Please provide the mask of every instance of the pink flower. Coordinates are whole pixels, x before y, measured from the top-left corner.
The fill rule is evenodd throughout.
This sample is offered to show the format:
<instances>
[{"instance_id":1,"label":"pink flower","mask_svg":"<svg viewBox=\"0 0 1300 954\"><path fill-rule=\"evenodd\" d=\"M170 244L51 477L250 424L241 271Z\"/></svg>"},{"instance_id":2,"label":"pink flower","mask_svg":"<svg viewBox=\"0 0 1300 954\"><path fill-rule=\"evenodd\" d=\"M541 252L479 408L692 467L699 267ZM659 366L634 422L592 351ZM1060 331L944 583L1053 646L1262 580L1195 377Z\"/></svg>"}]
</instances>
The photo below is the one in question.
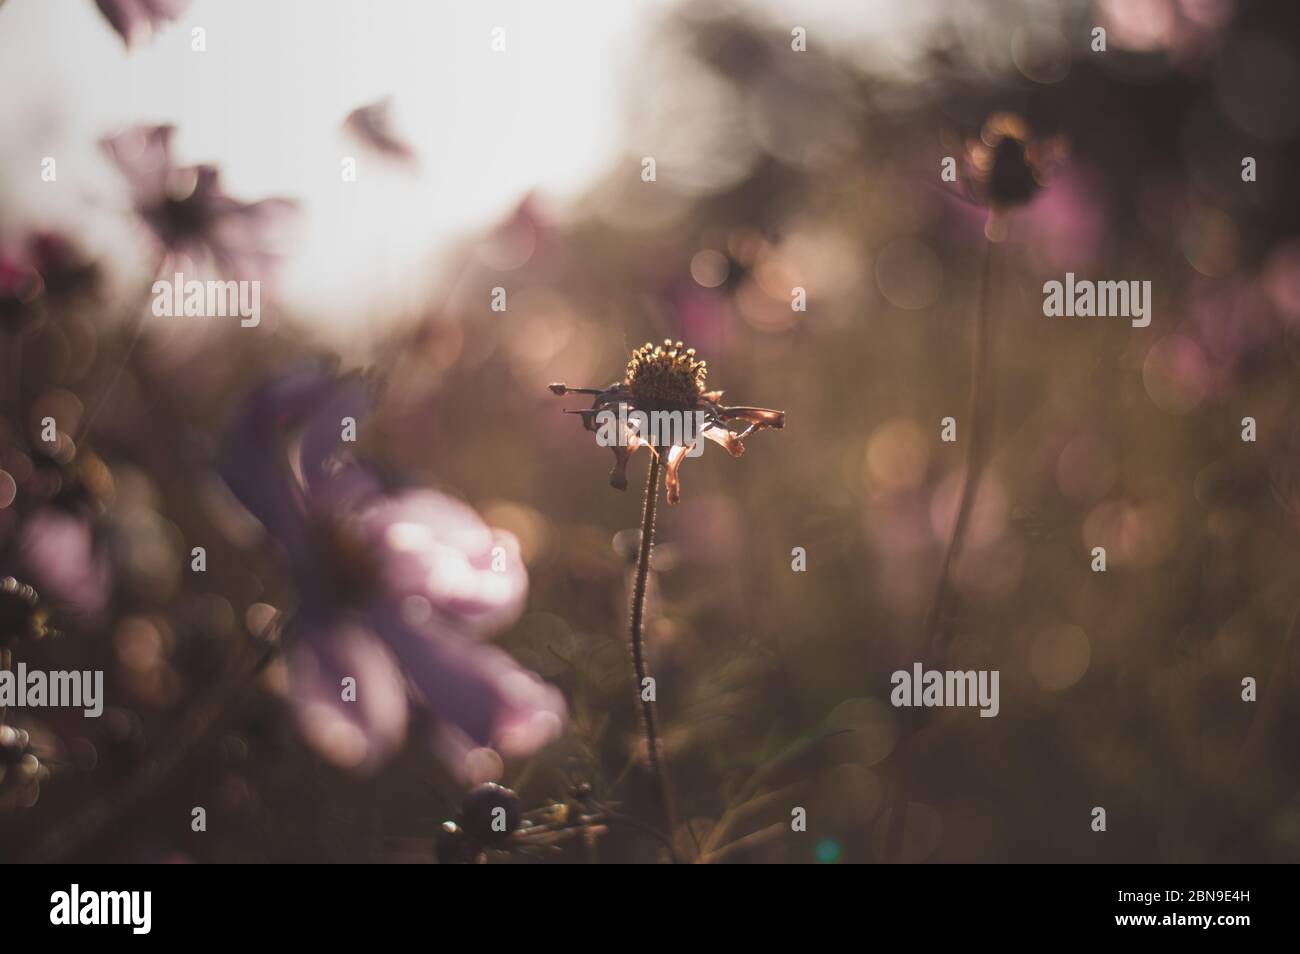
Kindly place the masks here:
<instances>
[{"instance_id":1,"label":"pink flower","mask_svg":"<svg viewBox=\"0 0 1300 954\"><path fill-rule=\"evenodd\" d=\"M222 276L252 280L264 277L280 259L279 240L298 210L297 202L277 197L247 204L227 196L221 189L218 170L210 165L177 167L171 153L172 126L135 127L104 141L104 147L131 187L135 208L164 253L174 259L188 259L194 266L212 266Z\"/></svg>"},{"instance_id":2,"label":"pink flower","mask_svg":"<svg viewBox=\"0 0 1300 954\"><path fill-rule=\"evenodd\" d=\"M483 640L520 616L529 583L514 536L488 527L469 506L430 489L387 489L369 466L336 458L341 418L363 419L371 403L368 383L358 376L336 377L317 367L293 371L258 388L236 419L222 469L227 484L286 550L300 602L288 643L290 691L298 721L307 739L332 762L357 771L372 771L402 746L412 712L431 715L435 750L459 773L469 776L471 755L486 746L508 755L527 755L560 733L566 710L561 694ZM343 692L351 679L355 694Z\"/></svg>"}]
</instances>

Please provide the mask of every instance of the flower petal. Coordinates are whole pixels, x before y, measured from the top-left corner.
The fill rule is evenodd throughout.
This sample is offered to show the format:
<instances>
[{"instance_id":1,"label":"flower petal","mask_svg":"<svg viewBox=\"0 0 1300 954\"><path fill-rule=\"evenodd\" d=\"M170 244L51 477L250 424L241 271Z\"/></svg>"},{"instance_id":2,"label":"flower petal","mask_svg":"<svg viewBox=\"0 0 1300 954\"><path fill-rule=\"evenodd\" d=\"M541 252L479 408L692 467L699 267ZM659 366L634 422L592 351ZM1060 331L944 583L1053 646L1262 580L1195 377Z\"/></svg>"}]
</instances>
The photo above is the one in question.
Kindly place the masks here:
<instances>
[{"instance_id":1,"label":"flower petal","mask_svg":"<svg viewBox=\"0 0 1300 954\"><path fill-rule=\"evenodd\" d=\"M396 606L422 606L423 614L464 635L483 636L512 623L521 614L528 590L528 577L514 535L488 527L472 508L460 501L432 490L420 489L381 499L361 511L357 526L379 566L377 573L387 598Z\"/></svg>"},{"instance_id":2,"label":"flower petal","mask_svg":"<svg viewBox=\"0 0 1300 954\"><path fill-rule=\"evenodd\" d=\"M350 418L358 429L369 415L373 405L373 390L369 381L356 373L341 377L328 379L315 391L316 399L311 407L306 410L298 456L298 464L303 481L310 493L324 491L333 471L328 465L341 444L345 419Z\"/></svg>"},{"instance_id":3,"label":"flower petal","mask_svg":"<svg viewBox=\"0 0 1300 954\"><path fill-rule=\"evenodd\" d=\"M715 425L706 427L703 432L704 437L717 443L726 449L730 455L737 458L743 455L745 449L742 441L739 436L722 426Z\"/></svg>"},{"instance_id":4,"label":"flower petal","mask_svg":"<svg viewBox=\"0 0 1300 954\"><path fill-rule=\"evenodd\" d=\"M295 718L306 740L331 762L343 768L362 773L372 772L401 748L406 736L408 709L406 687L393 654L373 632L356 621L337 618L333 621L308 619L300 623L287 656L290 692ZM356 680L350 686L356 692L345 697L345 679Z\"/></svg>"},{"instance_id":5,"label":"flower petal","mask_svg":"<svg viewBox=\"0 0 1300 954\"><path fill-rule=\"evenodd\" d=\"M668 450L665 472L666 476L667 500L670 505L676 505L680 499L680 489L679 468L694 444L689 447L678 445L672 445Z\"/></svg>"},{"instance_id":6,"label":"flower petal","mask_svg":"<svg viewBox=\"0 0 1300 954\"><path fill-rule=\"evenodd\" d=\"M781 411L752 407L719 407L719 415L724 421L739 420L745 421L759 428L769 427L780 430L784 425L785 413Z\"/></svg>"},{"instance_id":7,"label":"flower petal","mask_svg":"<svg viewBox=\"0 0 1300 954\"><path fill-rule=\"evenodd\" d=\"M619 490L626 490L627 486L626 468L631 457L643 444L640 435L630 426L626 431L624 445L613 445L611 449L615 456L615 464L610 473L609 480L612 487Z\"/></svg>"},{"instance_id":8,"label":"flower petal","mask_svg":"<svg viewBox=\"0 0 1300 954\"><path fill-rule=\"evenodd\" d=\"M379 629L400 660L418 695L439 721L438 731L444 745L455 741L457 750L464 751L480 746L492 746L505 755L526 755L536 750L561 734L567 710L561 693L518 665L508 654L497 648L449 634L413 627L399 618L388 616L376 619Z\"/></svg>"}]
</instances>

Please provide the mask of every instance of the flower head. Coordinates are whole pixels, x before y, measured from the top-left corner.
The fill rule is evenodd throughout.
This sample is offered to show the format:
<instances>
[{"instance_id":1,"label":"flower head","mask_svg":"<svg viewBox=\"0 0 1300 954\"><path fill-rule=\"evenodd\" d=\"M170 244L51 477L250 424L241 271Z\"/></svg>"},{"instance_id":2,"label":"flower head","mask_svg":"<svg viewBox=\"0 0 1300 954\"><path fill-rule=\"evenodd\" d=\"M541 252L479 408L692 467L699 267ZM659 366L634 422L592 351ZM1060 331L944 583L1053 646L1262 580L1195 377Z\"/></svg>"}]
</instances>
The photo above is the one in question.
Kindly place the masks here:
<instances>
[{"instance_id":1,"label":"flower head","mask_svg":"<svg viewBox=\"0 0 1300 954\"><path fill-rule=\"evenodd\" d=\"M240 202L223 193L217 169L210 165L176 167L171 152L172 126L134 127L104 142L104 147L131 187L136 210L164 253L177 258L187 258L196 265L211 265L224 276L249 279L262 277L278 260L277 235L297 212L297 203L276 197L251 203Z\"/></svg>"},{"instance_id":2,"label":"flower head","mask_svg":"<svg viewBox=\"0 0 1300 954\"><path fill-rule=\"evenodd\" d=\"M489 746L505 754L528 754L557 736L566 710L561 694L482 639L519 617L527 590L527 577L514 536L488 527L469 506L430 489L388 489L370 466L336 455L342 417L362 420L370 403L370 383L358 376L337 377L320 368L304 368L258 388L236 419L221 470L230 489L281 545L288 557L300 603L289 636L288 661L292 701L303 733L326 757L347 768L372 771L403 743L411 710L432 715L434 745L455 770L472 776L473 752ZM348 676L355 680L355 699L343 700L339 689Z\"/></svg>"},{"instance_id":3,"label":"flower head","mask_svg":"<svg viewBox=\"0 0 1300 954\"><path fill-rule=\"evenodd\" d=\"M697 450L700 437L716 442L736 458L744 453L743 439L760 428L783 428L785 412L753 407L721 405L723 390L706 391L707 363L697 358L695 350L668 339L660 346L648 342L632 353L623 380L604 388L571 387L559 382L549 386L554 394L582 393L594 395L593 408L566 412L580 414L586 429L594 431L604 419L624 420L635 410L647 415L665 412L692 416L702 423L697 434L684 429L660 447L634 423L629 423L617 440L610 443L616 459L609 483L618 490L627 489L626 467L631 456L643 443L665 459L668 503L675 504L681 499L679 469L683 460Z\"/></svg>"},{"instance_id":4,"label":"flower head","mask_svg":"<svg viewBox=\"0 0 1300 954\"><path fill-rule=\"evenodd\" d=\"M973 183L973 196L990 208L992 222L998 222L1006 211L1030 202L1045 184L1048 167L1064 153L1064 143L1059 139L1039 139L1032 136L1027 123L1022 117L1011 113L995 113L985 122L979 138L968 143L966 154L969 181Z\"/></svg>"}]
</instances>

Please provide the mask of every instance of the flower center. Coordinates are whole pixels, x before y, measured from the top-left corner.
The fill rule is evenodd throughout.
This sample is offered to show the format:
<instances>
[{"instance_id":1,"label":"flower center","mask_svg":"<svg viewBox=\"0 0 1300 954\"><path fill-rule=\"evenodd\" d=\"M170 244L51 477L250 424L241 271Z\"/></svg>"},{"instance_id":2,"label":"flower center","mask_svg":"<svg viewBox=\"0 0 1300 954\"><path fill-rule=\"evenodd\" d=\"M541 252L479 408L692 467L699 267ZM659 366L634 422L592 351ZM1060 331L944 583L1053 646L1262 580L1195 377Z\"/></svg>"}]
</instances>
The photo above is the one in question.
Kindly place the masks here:
<instances>
[{"instance_id":1,"label":"flower center","mask_svg":"<svg viewBox=\"0 0 1300 954\"><path fill-rule=\"evenodd\" d=\"M331 597L340 604L352 606L366 603L379 589L378 569L364 542L345 521L325 514L313 525L314 537L325 577L331 585Z\"/></svg>"},{"instance_id":2,"label":"flower center","mask_svg":"<svg viewBox=\"0 0 1300 954\"><path fill-rule=\"evenodd\" d=\"M628 364L624 383L627 387L637 408L648 411L692 408L703 391L707 372L706 362L695 358L695 348L685 348L682 342L669 339L659 346L648 343L634 351Z\"/></svg>"}]
</instances>

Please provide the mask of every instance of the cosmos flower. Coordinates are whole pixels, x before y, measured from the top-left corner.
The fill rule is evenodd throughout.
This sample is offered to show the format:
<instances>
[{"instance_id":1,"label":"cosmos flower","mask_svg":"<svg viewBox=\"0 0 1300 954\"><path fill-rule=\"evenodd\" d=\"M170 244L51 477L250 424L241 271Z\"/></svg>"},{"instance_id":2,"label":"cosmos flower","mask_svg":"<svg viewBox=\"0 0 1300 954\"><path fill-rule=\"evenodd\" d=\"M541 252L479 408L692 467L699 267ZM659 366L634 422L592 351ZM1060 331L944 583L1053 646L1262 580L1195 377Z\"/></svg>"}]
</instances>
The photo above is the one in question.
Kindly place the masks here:
<instances>
[{"instance_id":1,"label":"cosmos flower","mask_svg":"<svg viewBox=\"0 0 1300 954\"><path fill-rule=\"evenodd\" d=\"M162 26L182 15L190 4L190 0L96 0L96 4L115 31L120 35L129 49L139 40L147 40Z\"/></svg>"},{"instance_id":2,"label":"cosmos flower","mask_svg":"<svg viewBox=\"0 0 1300 954\"><path fill-rule=\"evenodd\" d=\"M979 139L968 143L966 152L967 182L971 197L990 209L990 238L1001 235L1005 212L1031 202L1045 184L1049 168L1064 155L1064 141L1058 138L1040 139L1032 137L1027 123L1020 116L1010 113L995 113L984 123Z\"/></svg>"},{"instance_id":3,"label":"cosmos flower","mask_svg":"<svg viewBox=\"0 0 1300 954\"><path fill-rule=\"evenodd\" d=\"M556 737L566 710L560 693L517 665L507 654L482 642L483 637L514 621L522 611L528 583L514 536L488 527L466 504L429 489L387 489L370 466L337 456L342 418L363 419L371 402L369 383L359 375L337 377L318 367L295 370L260 387L236 417L221 469L228 486L286 551L300 602L286 641L291 699L306 738L335 764L361 771L373 770L402 745L412 709L432 715L435 749L457 770L468 777L476 750L487 746L507 755L528 754ZM355 679L355 701L343 701L341 687L345 678Z\"/></svg>"},{"instance_id":4,"label":"cosmos flower","mask_svg":"<svg viewBox=\"0 0 1300 954\"><path fill-rule=\"evenodd\" d=\"M666 444L666 451L649 443L651 453L662 454L665 461L667 500L672 505L680 500L679 469L683 460L695 450L700 436L714 441L736 458L744 453L743 439L761 428L783 428L785 412L760 408L721 405L723 391L705 391L706 362L696 359L695 350L668 339L661 347L648 343L633 352L623 380L604 388L570 387L560 382L549 386L554 394L581 393L596 396L591 409L567 412L581 415L585 429L595 432L605 411L618 416L621 406L624 418L635 410L649 415L659 411L701 415L702 427L689 443L679 440ZM624 439L611 444L616 459L609 481L617 490L627 489L626 467L631 456L648 439L629 423Z\"/></svg>"},{"instance_id":5,"label":"cosmos flower","mask_svg":"<svg viewBox=\"0 0 1300 954\"><path fill-rule=\"evenodd\" d=\"M220 187L218 170L210 165L179 167L174 164L171 149L173 126L133 127L102 144L131 187L135 208L165 255L182 265L186 260L197 266L211 265L223 276L244 279L262 279L280 258L277 248L279 234L297 213L297 202L277 197L247 204L227 196Z\"/></svg>"}]
</instances>

